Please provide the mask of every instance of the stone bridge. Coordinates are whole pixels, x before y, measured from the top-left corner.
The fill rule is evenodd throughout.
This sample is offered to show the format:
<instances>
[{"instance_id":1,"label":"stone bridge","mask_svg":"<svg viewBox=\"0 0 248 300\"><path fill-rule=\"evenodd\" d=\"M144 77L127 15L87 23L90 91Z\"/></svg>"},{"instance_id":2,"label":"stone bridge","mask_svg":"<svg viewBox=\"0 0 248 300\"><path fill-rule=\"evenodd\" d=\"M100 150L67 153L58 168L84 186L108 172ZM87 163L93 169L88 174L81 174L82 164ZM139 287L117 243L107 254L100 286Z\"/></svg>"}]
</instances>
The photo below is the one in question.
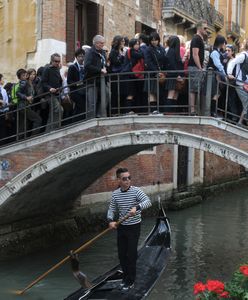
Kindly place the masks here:
<instances>
[{"instance_id":1,"label":"stone bridge","mask_svg":"<svg viewBox=\"0 0 248 300\"><path fill-rule=\"evenodd\" d=\"M119 162L134 154L146 149L154 145L167 144L174 144L186 146L209 152L244 166L248 169L248 131L216 119L208 117L168 116L125 116L116 118L93 119L83 123L74 125L45 135L2 148L0 152L1 169L0 178L0 225L42 214L54 215L72 207L75 200L85 188L92 184L95 180Z\"/></svg>"}]
</instances>

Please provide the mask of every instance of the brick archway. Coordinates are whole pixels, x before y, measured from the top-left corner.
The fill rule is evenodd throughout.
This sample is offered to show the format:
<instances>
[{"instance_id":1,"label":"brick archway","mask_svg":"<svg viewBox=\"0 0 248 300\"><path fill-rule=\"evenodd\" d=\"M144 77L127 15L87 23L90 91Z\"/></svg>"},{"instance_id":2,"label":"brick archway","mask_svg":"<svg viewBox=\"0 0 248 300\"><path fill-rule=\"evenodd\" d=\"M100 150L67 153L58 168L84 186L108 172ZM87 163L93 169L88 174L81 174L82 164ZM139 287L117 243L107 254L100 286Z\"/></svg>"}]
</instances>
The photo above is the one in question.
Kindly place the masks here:
<instances>
[{"instance_id":1,"label":"brick archway","mask_svg":"<svg viewBox=\"0 0 248 300\"><path fill-rule=\"evenodd\" d=\"M97 179L121 161L133 155L154 145L169 144L175 144L189 147L209 152L244 166L248 168L248 131L215 119L206 117L182 117L126 116L119 118L94 119L80 124L76 124L64 129L39 137L0 149L0 155L2 166L0 184L0 224L41 214L54 214L62 212L72 207L75 200L81 193Z\"/></svg>"},{"instance_id":2,"label":"brick archway","mask_svg":"<svg viewBox=\"0 0 248 300\"><path fill-rule=\"evenodd\" d=\"M86 141L65 149L46 158L33 165L14 178L1 189L1 204L4 206L5 201L15 195L27 185L38 180L41 177L48 176L49 174L56 173L56 169L63 168L64 171L70 168L70 164L84 157L90 160L96 157L95 154L108 153L115 153L116 157L120 156L120 160L147 148L153 145L170 144L175 144L194 148L212 153L236 163L248 167L248 153L227 144L208 138L204 138L201 136L181 131L159 128L161 129L142 130L138 130L114 134ZM115 165L118 159L115 159L113 162ZM93 163L92 168L95 167Z\"/></svg>"}]
</instances>

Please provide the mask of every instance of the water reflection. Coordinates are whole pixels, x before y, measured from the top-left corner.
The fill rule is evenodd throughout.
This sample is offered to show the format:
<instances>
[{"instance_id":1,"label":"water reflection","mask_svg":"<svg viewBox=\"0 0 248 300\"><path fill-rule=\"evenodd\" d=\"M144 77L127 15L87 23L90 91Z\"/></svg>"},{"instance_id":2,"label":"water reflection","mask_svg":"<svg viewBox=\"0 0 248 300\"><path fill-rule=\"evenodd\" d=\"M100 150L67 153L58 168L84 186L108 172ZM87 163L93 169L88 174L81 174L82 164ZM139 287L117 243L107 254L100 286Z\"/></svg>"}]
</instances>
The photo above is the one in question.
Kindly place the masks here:
<instances>
[{"instance_id":1,"label":"water reflection","mask_svg":"<svg viewBox=\"0 0 248 300\"><path fill-rule=\"evenodd\" d=\"M210 278L214 279L227 280L240 263L248 262L248 245L247 232L248 222L247 216L248 210L248 189L220 194L213 199L207 201L200 205L181 211L167 213L170 219L172 231L172 245L173 249L169 264L148 300L182 300L193 299L193 286L195 282L200 280L204 281ZM70 249L78 248L84 242L80 240L75 243L66 245L9 262L0 263L0 299L9 300L21 299L34 300L55 300L62 299L71 292L78 288L78 284L71 275L69 264L63 266L49 275L42 281L33 287L22 297L13 295L5 290L22 289L44 272L67 255ZM108 233L87 250L80 256L81 268L91 279L104 272L117 262L117 253L114 233ZM145 219L143 224L141 241L147 235L154 223L154 219ZM87 241L91 236L84 237Z\"/></svg>"},{"instance_id":2,"label":"water reflection","mask_svg":"<svg viewBox=\"0 0 248 300\"><path fill-rule=\"evenodd\" d=\"M247 251L248 247L247 231L246 230L248 223L247 217L248 203L247 188L241 191L217 195L214 199L209 200L201 205L179 212L169 212L173 234L173 253L165 273L156 288L151 295L149 299L153 300L164 299L174 300L189 299L193 299L193 286L196 281L205 281L210 278L215 279L219 279L225 281L230 279L230 276L239 264L248 261Z\"/></svg>"}]
</instances>

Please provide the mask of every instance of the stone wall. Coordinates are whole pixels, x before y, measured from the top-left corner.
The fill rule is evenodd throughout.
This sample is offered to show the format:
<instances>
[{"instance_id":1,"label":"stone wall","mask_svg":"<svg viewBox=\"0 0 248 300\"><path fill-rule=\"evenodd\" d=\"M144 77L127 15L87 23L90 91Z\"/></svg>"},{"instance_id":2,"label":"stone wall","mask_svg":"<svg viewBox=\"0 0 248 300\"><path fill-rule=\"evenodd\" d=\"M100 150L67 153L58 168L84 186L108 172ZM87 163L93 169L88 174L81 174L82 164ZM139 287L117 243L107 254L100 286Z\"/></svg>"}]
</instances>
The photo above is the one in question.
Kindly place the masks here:
<instances>
[{"instance_id":1,"label":"stone wall","mask_svg":"<svg viewBox=\"0 0 248 300\"><path fill-rule=\"evenodd\" d=\"M116 179L115 172L118 167L127 167L132 175L133 184L139 186L150 186L155 185L159 183L164 184L173 183L173 145L161 145L152 148L155 148L148 151L142 151L140 154L134 155L123 161L99 178L89 187L84 191L82 195L111 191L116 188Z\"/></svg>"},{"instance_id":2,"label":"stone wall","mask_svg":"<svg viewBox=\"0 0 248 300\"><path fill-rule=\"evenodd\" d=\"M42 39L55 39L61 41L66 41L66 17L65 13L66 5L66 0L44 0L42 4Z\"/></svg>"},{"instance_id":3,"label":"stone wall","mask_svg":"<svg viewBox=\"0 0 248 300\"><path fill-rule=\"evenodd\" d=\"M204 184L209 185L236 179L240 177L240 165L234 163L226 160L210 153L205 153L205 157L204 176Z\"/></svg>"},{"instance_id":4,"label":"stone wall","mask_svg":"<svg viewBox=\"0 0 248 300\"><path fill-rule=\"evenodd\" d=\"M123 35L132 38L138 32L135 32L135 21L141 22L150 27L154 28L155 30L159 28L159 24L161 24L161 0L157 1L151 0L142 0L134 1L130 0L124 1L110 0L103 0L97 1L93 0L92 2L96 2L104 6L104 35L106 39L106 44L110 47L112 39L116 35Z\"/></svg>"}]
</instances>

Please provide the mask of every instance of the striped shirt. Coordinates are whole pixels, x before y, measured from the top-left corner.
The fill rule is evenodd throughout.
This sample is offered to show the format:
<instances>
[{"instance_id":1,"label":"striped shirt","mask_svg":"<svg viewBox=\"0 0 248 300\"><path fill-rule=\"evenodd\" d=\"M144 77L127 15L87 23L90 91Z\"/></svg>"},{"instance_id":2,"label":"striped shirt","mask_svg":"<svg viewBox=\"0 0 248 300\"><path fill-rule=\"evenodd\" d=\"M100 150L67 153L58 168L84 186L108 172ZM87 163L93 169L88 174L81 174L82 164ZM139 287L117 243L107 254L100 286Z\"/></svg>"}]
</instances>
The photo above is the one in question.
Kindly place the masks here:
<instances>
[{"instance_id":1,"label":"striped shirt","mask_svg":"<svg viewBox=\"0 0 248 300\"><path fill-rule=\"evenodd\" d=\"M141 222L141 211L151 206L151 202L148 196L139 188L134 186L130 186L130 187L127 191L123 191L119 188L113 192L108 211L107 216L108 221L113 221L116 213L118 213L120 219L127 215L131 208L136 207L137 211L135 215L130 217L121 224L124 225L131 225L136 224Z\"/></svg>"}]
</instances>

